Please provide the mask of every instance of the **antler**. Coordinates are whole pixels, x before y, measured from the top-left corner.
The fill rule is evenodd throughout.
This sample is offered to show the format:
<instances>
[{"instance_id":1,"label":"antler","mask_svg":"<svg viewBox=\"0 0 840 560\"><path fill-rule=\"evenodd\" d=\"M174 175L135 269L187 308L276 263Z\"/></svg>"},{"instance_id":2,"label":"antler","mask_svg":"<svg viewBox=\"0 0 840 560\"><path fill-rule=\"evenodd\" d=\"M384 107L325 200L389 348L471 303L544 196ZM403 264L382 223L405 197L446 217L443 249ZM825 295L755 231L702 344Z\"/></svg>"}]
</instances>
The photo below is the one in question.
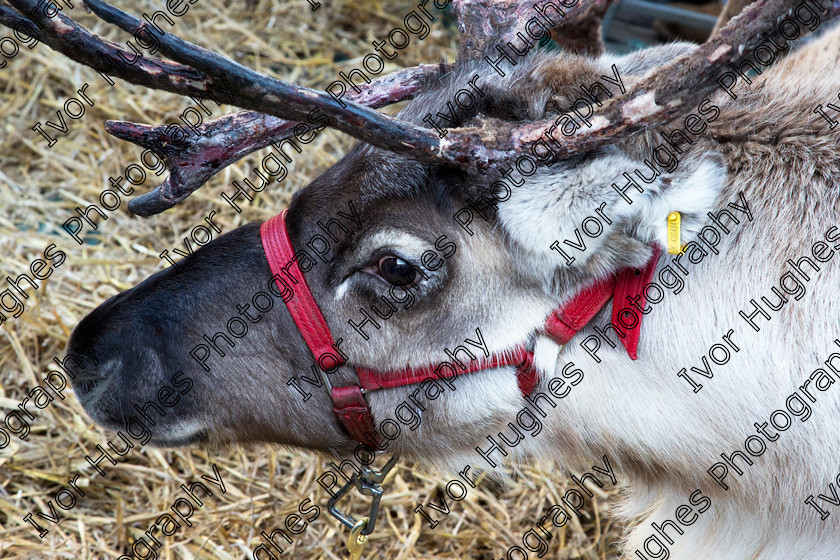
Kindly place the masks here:
<instances>
[{"instance_id":1,"label":"antler","mask_svg":"<svg viewBox=\"0 0 840 560\"><path fill-rule=\"evenodd\" d=\"M591 118L593 127L580 129L571 137L554 138L548 133L556 126L553 119L523 124L515 123L499 126L450 129L440 150L442 160L458 162L463 153L469 153L483 165L505 160L524 152L541 137L551 138L555 146L554 153L558 158L592 150L615 140L635 134L651 127L667 123L719 87L714 78L728 65L750 54L766 40L761 35L774 29L793 9L795 0L759 0L747 8L693 53L681 57L658 69L647 78L639 82L620 98L611 98ZM833 0L823 14L826 21L840 15L840 0Z\"/></svg>"},{"instance_id":2,"label":"antler","mask_svg":"<svg viewBox=\"0 0 840 560\"><path fill-rule=\"evenodd\" d=\"M152 191L129 201L129 209L140 216L152 215L163 211L181 202L221 170L250 153L291 136L296 123L255 112L243 112L217 119L197 126L199 138L172 139L167 135L165 126L154 127L122 121L106 121L106 131L115 136L147 148L153 149L163 143L179 148L163 155L171 174L163 183ZM379 108L413 97L427 77L449 71L452 65L420 65L379 78L371 83L358 86L361 92L348 92L348 99L371 108ZM574 34L572 49L578 52L599 52L604 49L600 37L600 18L614 0L598 0L591 5L583 5L575 11L564 12L567 20L586 23L594 20L598 31L596 41ZM461 28L472 27L474 31L499 12L496 4L464 0L456 2ZM506 28L511 38L534 13L529 6L527 11L522 3L513 2L508 6ZM92 9L107 21L111 21L131 34L136 31L128 19L115 17L111 12L97 11L98 5L93 2ZM464 41L461 49L483 49L484 43ZM477 56L477 52L466 50L462 57ZM559 27L570 32L575 29L572 25L565 24ZM475 33L462 30L462 37L474 37Z\"/></svg>"},{"instance_id":3,"label":"antler","mask_svg":"<svg viewBox=\"0 0 840 560\"><path fill-rule=\"evenodd\" d=\"M602 36L602 22L607 11L616 0L596 0L590 3L573 21L563 23L552 32L552 38L565 49L583 55L598 56L604 53L604 47Z\"/></svg>"},{"instance_id":4,"label":"antler","mask_svg":"<svg viewBox=\"0 0 840 560\"><path fill-rule=\"evenodd\" d=\"M128 207L142 216L160 212L180 202L225 166L270 143L288 137L296 124L315 107L330 117L330 126L383 149L408 153L421 160L467 164L484 151L468 136L464 138L464 152L441 151L441 140L430 131L375 112L365 107L380 107L414 96L426 77L435 73L435 67L424 66L383 77L349 95L346 102L318 92L279 81L250 70L226 58L185 41L170 32L159 38L160 52L182 65L132 53L91 33L60 12L49 18L38 10L35 0L8 0L22 14L28 14L41 30L45 44L63 54L102 73L99 66L103 60L116 61L122 80L184 95L200 95L214 89L231 91L231 103L257 112L231 115L201 125L201 131L210 134L197 139L167 137L165 128L122 122L106 122L106 130L118 137L145 147L170 146L177 149L163 154L171 174L158 188L132 201ZM498 5L480 0L456 0L456 11L462 15L465 44L482 47L478 42L470 43L469 38L485 36L476 27L491 14L506 12L498 19L495 37L514 38L517 28L526 23L532 7L520 1L504 0L505 11ZM105 21L116 25L128 33L150 30L148 24L100 0L85 0L85 6ZM612 0L583 1L562 14L567 25L592 16L594 6L604 5ZM1 5L0 23L11 27L24 17ZM478 158L486 166L505 154ZM465 47L464 56L479 56Z\"/></svg>"},{"instance_id":5,"label":"antler","mask_svg":"<svg viewBox=\"0 0 840 560\"><path fill-rule=\"evenodd\" d=\"M205 75L189 67L157 59L139 57L133 52L122 48L91 33L60 13L55 16L55 21L42 15L33 19L40 25L35 25L32 20L23 15L35 2L11 2L20 12L19 14L4 1L0 5L0 24L12 29L22 21L34 29L41 29L39 40L54 50L61 53L75 61L99 71L103 60L117 61L137 59L133 64L125 65L123 78L132 83L184 95L199 95L217 84ZM40 13L40 7L33 10ZM45 20L47 25L39 23Z\"/></svg>"},{"instance_id":6,"label":"antler","mask_svg":"<svg viewBox=\"0 0 840 560\"><path fill-rule=\"evenodd\" d=\"M184 151L167 159L172 175L162 187L135 200L133 209L143 215L159 212L182 200L225 165L285 135L315 108L330 118L330 126L383 149L406 154L423 161L487 167L519 155L552 129L554 120L453 129L442 140L434 132L371 110L412 96L435 71L434 67L422 66L380 78L346 100L270 78L168 33L159 38L160 52L178 63L135 55L91 33L60 13L49 19L39 11L35 0L8 0L22 14L27 14L43 32L42 41L53 49L97 70L101 60L138 59L135 63L121 65L123 80L184 95L200 95L224 83L232 97L231 104L260 113L238 113L202 125L209 137L191 142L162 138L161 127L111 122L106 127L115 135L145 147L164 139ZM695 52L670 63L639 83L621 98L610 99L593 118L593 127L580 130L572 137L551 138L558 157L594 149L608 142L640 132L646 128L667 122L718 87L711 78L727 64L749 54L762 42L761 33L769 31L790 12L795 0L758 0ZM489 51L495 42L513 39L533 16L533 5L523 0L455 0L455 10L462 33L461 57L476 58ZM146 23L100 0L85 0L85 4L98 16L130 33L149 28ZM582 22L591 27L592 19L601 15L612 0L581 0L561 15L564 29ZM23 17L0 4L0 23L12 28ZM840 0L832 0L823 15L829 20L840 13ZM489 24L494 33L484 33Z\"/></svg>"},{"instance_id":7,"label":"antler","mask_svg":"<svg viewBox=\"0 0 840 560\"><path fill-rule=\"evenodd\" d=\"M159 213L181 202L224 168L255 151L290 137L299 123L256 112L248 111L231 114L196 126L198 137L171 138L166 125L152 126L122 121L106 121L106 131L119 138L153 150L163 145L172 145L177 149L165 151L163 156L170 173L161 185L149 192L130 201L129 209L137 215L147 216ZM361 93L349 92L346 98L371 108L379 108L413 97L427 78L449 70L449 65L421 65L396 72L359 86Z\"/></svg>"},{"instance_id":8,"label":"antler","mask_svg":"<svg viewBox=\"0 0 840 560\"><path fill-rule=\"evenodd\" d=\"M428 130L409 124L355 103L338 100L326 93L283 82L251 70L225 57L183 40L170 32L158 38L162 53L175 61L194 69L208 78L213 86L225 83L233 98L231 104L292 121L304 121L313 109L318 109L331 119L330 126L378 147L395 152L409 152L418 148L429 154L437 148L436 135ZM8 0L19 12L28 14L45 33L59 41L73 42L78 29L93 38L92 42L81 46L95 48L107 42L91 34L60 13L50 18L39 11L35 0ZM104 2L97 0L85 0L85 5L101 18L131 32L142 30L150 31L148 24ZM75 60L95 68L95 64L86 52ZM134 73L124 77L128 82L137 83ZM210 92L206 87L190 94ZM155 87L169 91L177 90L171 84L169 88Z\"/></svg>"},{"instance_id":9,"label":"antler","mask_svg":"<svg viewBox=\"0 0 840 560\"><path fill-rule=\"evenodd\" d=\"M225 58L184 41L170 33L160 38L161 52L177 60L188 60L186 65L138 55L93 34L61 13L49 18L43 14L34 0L9 0L17 12L4 2L0 3L0 24L12 28L22 22L40 30L40 40L52 49L102 73L113 70L115 62L120 77L128 82L187 96L199 96L213 89L229 90L241 107L258 111L231 115L201 125L199 130L213 134L197 139L168 137L162 128L123 122L106 122L106 130L121 138L145 147L171 146L176 149L163 154L171 173L166 181L152 192L132 200L128 207L139 214L146 216L161 212L183 200L225 166L273 141L285 139L313 108L319 108L331 118L331 126L386 149L410 152L419 144L436 145L436 134L378 113L365 107L380 107L410 98L418 91L427 78L449 70L449 65L423 65L384 76L349 93L346 101L336 99L324 93L287 84L249 70ZM84 4L105 21L116 24L129 33L148 28L147 24L103 2L88 0ZM230 75L235 81L232 87L219 87ZM103 60L113 63L105 69ZM258 83L253 87L248 79Z\"/></svg>"}]
</instances>

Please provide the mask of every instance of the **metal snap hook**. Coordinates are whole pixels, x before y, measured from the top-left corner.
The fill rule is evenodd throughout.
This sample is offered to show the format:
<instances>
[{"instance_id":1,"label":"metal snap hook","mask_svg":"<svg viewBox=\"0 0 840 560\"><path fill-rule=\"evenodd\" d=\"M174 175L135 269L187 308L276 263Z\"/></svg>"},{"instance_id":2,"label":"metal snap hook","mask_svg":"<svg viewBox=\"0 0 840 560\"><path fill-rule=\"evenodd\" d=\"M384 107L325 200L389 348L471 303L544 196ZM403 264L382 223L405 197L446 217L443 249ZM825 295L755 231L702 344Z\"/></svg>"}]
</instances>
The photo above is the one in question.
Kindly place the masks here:
<instances>
[{"instance_id":1,"label":"metal snap hook","mask_svg":"<svg viewBox=\"0 0 840 560\"><path fill-rule=\"evenodd\" d=\"M361 536L370 535L374 530L381 498L384 492L380 484L400 459L397 455L393 455L381 470L363 466L361 473L354 473L346 483L329 499L327 504L329 513L343 524L354 530L360 523L338 509L335 505L355 486L360 493L372 497L372 501L366 523L360 531Z\"/></svg>"}]
</instances>

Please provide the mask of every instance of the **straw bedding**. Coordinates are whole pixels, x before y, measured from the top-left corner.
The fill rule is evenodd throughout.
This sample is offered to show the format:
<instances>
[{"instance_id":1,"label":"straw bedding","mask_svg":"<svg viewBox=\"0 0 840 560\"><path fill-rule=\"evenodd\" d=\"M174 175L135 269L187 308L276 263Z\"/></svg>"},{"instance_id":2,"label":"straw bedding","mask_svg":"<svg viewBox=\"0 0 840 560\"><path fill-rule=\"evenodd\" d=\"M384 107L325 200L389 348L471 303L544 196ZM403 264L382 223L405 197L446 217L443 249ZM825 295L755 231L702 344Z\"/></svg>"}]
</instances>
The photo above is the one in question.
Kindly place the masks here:
<instances>
[{"instance_id":1,"label":"straw bedding","mask_svg":"<svg viewBox=\"0 0 840 560\"><path fill-rule=\"evenodd\" d=\"M106 135L102 125L107 118L170 124L193 102L165 92L151 91L117 80L113 87L95 72L40 45L22 49L0 73L0 273L17 277L53 242L68 258L25 302L25 313L0 327L0 408L5 416L42 380L53 357L61 356L73 325L100 303L164 267L158 253L181 246L181 240L214 209L216 222L226 232L249 221L268 219L288 204L291 195L339 158L352 143L348 136L325 130L296 157L288 179L263 192L238 215L219 199L233 180L248 177L262 151L226 169L182 205L149 219L128 213L126 196L84 245L77 245L60 227L78 207L97 202L102 190L131 163L139 163L140 148ZM307 497L321 508L321 515L289 546L288 557L314 559L347 557L343 545L349 532L326 513L327 494L314 480L328 465L329 459L267 445L223 449L134 447L101 477L83 459L108 441L121 446L117 436L94 425L70 392L36 412L25 440L13 435L9 446L0 452L0 557L10 559L70 558L118 558L183 493L179 485L191 483L217 465L227 490L206 499L187 525L161 541L159 559L249 558L263 531L271 531ZM323 88L342 70L358 67L374 39L383 39L413 6L407 1L355 2L328 0L314 13L305 0L234 2L198 0L172 29L181 36L283 80ZM413 509L432 500L452 474L426 471L422 466L402 464L387 486L378 527L363 557L396 559L501 558L551 505L559 502L570 481L562 465L524 466L514 471L508 488L485 481L462 502L450 504L452 511L433 532ZM582 517L555 531L546 558L614 559L619 531L604 514L610 509L608 495L596 490L595 500L588 500ZM433 22L430 36L405 48L385 70L455 57L458 33L450 16ZM43 539L22 518L31 512L48 512L47 503L78 472L77 486L85 493L57 524L35 517L50 532ZM93 105L77 120L67 119L68 134L46 128L58 141L52 149L31 127L48 119L56 122L55 112L86 83ZM82 12L78 2L71 16L118 44L131 38ZM142 1L120 4L134 14L163 7L161 2ZM361 515L369 502L353 493L352 514ZM210 103L214 118L237 109ZM153 188L158 180L150 173L137 194Z\"/></svg>"}]
</instances>

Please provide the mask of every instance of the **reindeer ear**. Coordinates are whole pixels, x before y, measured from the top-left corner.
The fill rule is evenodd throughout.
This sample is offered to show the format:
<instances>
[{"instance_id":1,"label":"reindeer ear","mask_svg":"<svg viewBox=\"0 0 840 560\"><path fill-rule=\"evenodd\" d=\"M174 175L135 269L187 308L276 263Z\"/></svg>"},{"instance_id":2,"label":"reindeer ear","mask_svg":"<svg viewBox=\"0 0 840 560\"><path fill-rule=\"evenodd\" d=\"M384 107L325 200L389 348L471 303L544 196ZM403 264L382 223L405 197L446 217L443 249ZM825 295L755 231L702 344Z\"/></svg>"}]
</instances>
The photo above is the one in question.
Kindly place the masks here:
<instances>
[{"instance_id":1,"label":"reindeer ear","mask_svg":"<svg viewBox=\"0 0 840 560\"><path fill-rule=\"evenodd\" d=\"M561 169L559 165L554 169L532 177L527 187L514 189L506 202L499 205L498 215L511 241L515 242L519 253L535 258L535 266L564 267L587 269L601 273L627 266L642 266L650 255L648 244L653 241L667 247L667 218L671 211L681 212L683 225L682 244L694 239L707 219L707 212L711 211L727 176L722 157L714 154L682 162L672 173L658 176L651 184L641 182L632 170L640 167L639 162L621 153L615 146L602 149L599 155L586 158L583 162ZM644 192L639 192L628 184L632 180Z\"/></svg>"},{"instance_id":2,"label":"reindeer ear","mask_svg":"<svg viewBox=\"0 0 840 560\"><path fill-rule=\"evenodd\" d=\"M680 235L681 246L694 239L708 218L707 213L713 210L720 191L727 179L727 170L722 156L715 154L707 154L674 173L663 177L661 183L656 190L642 200L640 212L633 217L637 220L636 229L642 239L655 241L667 248L667 222L670 212L677 211L681 214Z\"/></svg>"}]
</instances>

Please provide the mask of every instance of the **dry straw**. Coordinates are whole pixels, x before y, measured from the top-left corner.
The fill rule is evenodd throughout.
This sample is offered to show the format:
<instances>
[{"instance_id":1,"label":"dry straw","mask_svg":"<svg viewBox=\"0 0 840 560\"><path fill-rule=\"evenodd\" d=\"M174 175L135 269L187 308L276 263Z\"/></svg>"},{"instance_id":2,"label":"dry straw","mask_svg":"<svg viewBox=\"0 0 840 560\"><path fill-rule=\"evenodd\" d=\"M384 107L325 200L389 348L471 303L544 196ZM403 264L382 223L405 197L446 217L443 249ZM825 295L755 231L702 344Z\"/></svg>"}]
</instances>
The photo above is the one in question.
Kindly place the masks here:
<instances>
[{"instance_id":1,"label":"dry straw","mask_svg":"<svg viewBox=\"0 0 840 560\"><path fill-rule=\"evenodd\" d=\"M38 45L33 49L24 48L0 73L0 273L18 275L52 242L67 253L68 260L27 301L23 316L0 327L0 408L5 416L40 380L53 356L61 355L73 325L101 302L163 268L157 253L174 247L213 209L225 232L249 221L268 219L288 204L291 194L337 160L352 144L348 137L326 130L296 158L290 176L276 189L266 189L238 215L219 203L221 191L248 174L260 157L258 153L225 170L182 205L146 220L128 213L125 202L101 224L96 244L76 245L59 227L76 206L95 202L111 176L118 177L129 163L137 163L141 149L108 136L103 129L105 119L123 119L149 123L174 122L191 101L171 94L143 89L120 81L112 88L95 72ZM287 558L343 559L347 530L326 514L326 493L313 481L327 466L329 459L264 445L224 449L133 449L115 468L107 464L108 477L88 476L77 482L86 494L57 526L41 521L52 530L43 540L22 518L31 511L46 511L46 501L77 472L92 473L83 457L117 436L93 425L72 394L39 412L26 441L13 437L11 445L0 453L0 557L11 560L52 558L114 559L181 495L179 486L209 472L211 462L217 465L228 487L225 496L209 498L187 526L166 539L158 557L165 559L249 559L262 530L273 530L306 496L322 507L322 513L287 552ZM234 2L199 0L176 23L177 34L279 79L324 88L340 70L357 67L374 40L385 36L413 6L409 1L355 2L325 0L315 13L305 0ZM412 511L417 504L429 502L450 475L403 464L387 488L382 517L364 557L402 560L442 558L500 558L569 487L562 465L527 465L515 471L509 488L483 482L433 531ZM580 519L555 532L547 558L614 559L618 530L602 513L610 508L606 495L599 491ZM454 59L458 37L453 20L434 22L430 37L403 50L396 62L403 66ZM85 82L94 104L51 149L30 127L51 117ZM115 42L122 43L131 37L96 20L77 3L72 17ZM133 13L162 8L162 2L120 2ZM367 502L359 497L351 508L354 515L361 514ZM136 190L143 193L157 184L152 177Z\"/></svg>"}]
</instances>

